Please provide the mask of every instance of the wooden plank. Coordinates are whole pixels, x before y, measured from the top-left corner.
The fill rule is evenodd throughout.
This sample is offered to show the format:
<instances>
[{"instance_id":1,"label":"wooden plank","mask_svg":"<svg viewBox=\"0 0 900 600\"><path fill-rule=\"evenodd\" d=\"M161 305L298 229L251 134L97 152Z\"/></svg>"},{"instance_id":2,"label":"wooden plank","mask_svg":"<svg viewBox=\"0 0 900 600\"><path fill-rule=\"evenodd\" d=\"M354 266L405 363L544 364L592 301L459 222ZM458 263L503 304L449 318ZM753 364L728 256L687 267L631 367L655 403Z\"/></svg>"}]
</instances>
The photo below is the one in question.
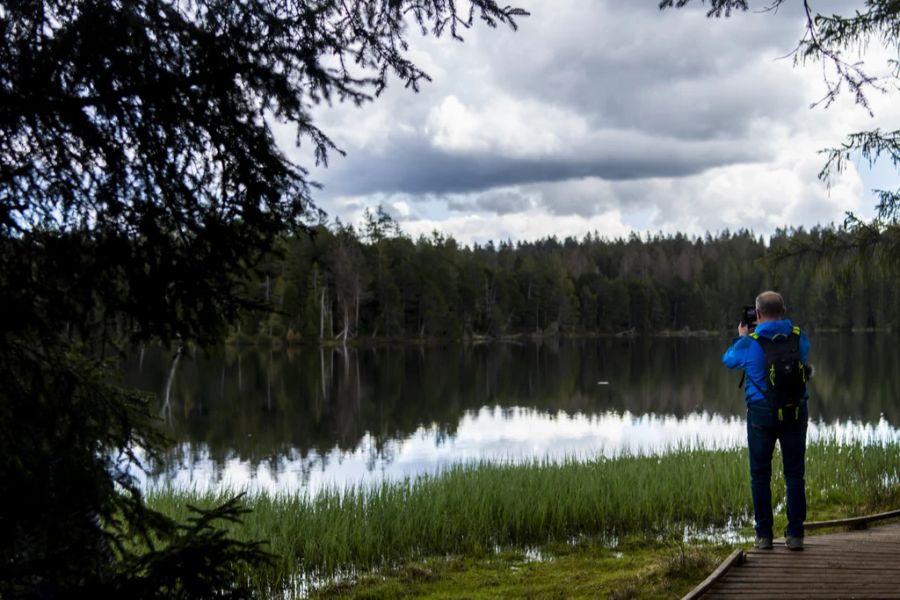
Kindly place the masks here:
<instances>
[{"instance_id":1,"label":"wooden plank","mask_svg":"<svg viewBox=\"0 0 900 600\"><path fill-rule=\"evenodd\" d=\"M802 551L769 552L768 554L748 554L748 560L800 560L810 557L818 557L824 559L835 556L857 556L876 560L880 557L900 557L900 550L869 544L866 548L844 547L840 548L824 547L808 548Z\"/></svg>"},{"instance_id":2,"label":"wooden plank","mask_svg":"<svg viewBox=\"0 0 900 600\"><path fill-rule=\"evenodd\" d=\"M880 560L862 559L858 557L849 557L843 558L838 556L828 557L817 556L806 559L799 559L787 561L774 559L770 560L754 559L753 564L747 568L766 567L781 567L792 568L801 567L806 568L818 565L823 567L846 568L882 568L888 570L893 570L900 567L895 559L886 557Z\"/></svg>"},{"instance_id":3,"label":"wooden plank","mask_svg":"<svg viewBox=\"0 0 900 600\"><path fill-rule=\"evenodd\" d=\"M819 564L843 564L848 563L856 565L864 565L868 564L889 566L897 564L898 554L881 554L853 555L848 552L843 555L839 553L819 554L808 554L803 557L776 557L768 558L752 557L747 559L754 564L777 564L794 565L814 563Z\"/></svg>"},{"instance_id":4,"label":"wooden plank","mask_svg":"<svg viewBox=\"0 0 900 600\"><path fill-rule=\"evenodd\" d=\"M716 586L710 589L708 593L747 593L751 592L766 594L773 598L787 596L792 596L796 593L810 594L831 593L853 594L881 592L892 592L896 599L900 594L895 584L888 584L876 586L868 586L862 587L856 582L847 581L842 584L831 584L824 586L815 586L804 584L792 585L788 584L780 585L759 585L759 582L742 582L738 585Z\"/></svg>"},{"instance_id":5,"label":"wooden plank","mask_svg":"<svg viewBox=\"0 0 900 600\"><path fill-rule=\"evenodd\" d=\"M840 550L819 550L813 549L800 552L796 552L788 555L775 556L768 558L754 556L753 559L761 561L770 560L796 561L800 560L811 559L829 560L834 558L843 559L848 559L854 557L864 560L870 560L875 562L882 561L889 561L900 557L900 551L891 550L883 551L879 549L872 549L864 551L859 551L858 549L849 548Z\"/></svg>"},{"instance_id":6,"label":"wooden plank","mask_svg":"<svg viewBox=\"0 0 900 600\"><path fill-rule=\"evenodd\" d=\"M792 586L788 585L756 586L748 584L737 586L717 586L711 589L710 593L722 594L731 593L746 594L750 589L754 593L767 594L772 598L788 596L793 597L796 593L817 596L824 594L841 594L845 597L849 594L860 596L878 593L893 593L895 598L899 595L896 586L889 585L862 587L847 581L846 585L812 586L807 585L801 586Z\"/></svg>"},{"instance_id":7,"label":"wooden plank","mask_svg":"<svg viewBox=\"0 0 900 600\"><path fill-rule=\"evenodd\" d=\"M807 565L811 564L832 565L839 565L843 564L863 566L867 565L891 567L900 565L900 554L879 554L855 555L847 551L843 555L839 553L807 553L802 556L791 556L764 558L756 556L748 557L747 561L751 566L762 565Z\"/></svg>"},{"instance_id":8,"label":"wooden plank","mask_svg":"<svg viewBox=\"0 0 900 600\"><path fill-rule=\"evenodd\" d=\"M890 587L896 590L896 584L891 581L882 581L876 578L863 579L855 578L847 578L835 581L795 581L791 579L765 580L760 576L755 580L758 585L755 589L775 588L779 589L800 587L809 589L818 588L826 588L830 589L837 586L850 586L859 588L870 587ZM747 589L746 585L747 581L753 581L752 577L738 581L733 580L730 576L716 583L716 589L722 589L730 587L738 587L742 589Z\"/></svg>"},{"instance_id":9,"label":"wooden plank","mask_svg":"<svg viewBox=\"0 0 900 600\"><path fill-rule=\"evenodd\" d=\"M783 556L762 557L756 556L748 556L747 561L753 565L759 564L761 565L782 564L788 565L814 563L820 564L831 563L845 564L843 563L884 565L888 566L900 564L900 553L887 553L877 554L873 553L861 554L855 554L851 551L846 551L842 553L838 552L821 553L817 552L806 552Z\"/></svg>"},{"instance_id":10,"label":"wooden plank","mask_svg":"<svg viewBox=\"0 0 900 600\"><path fill-rule=\"evenodd\" d=\"M759 581L767 577L772 581L781 584L785 581L793 583L831 584L839 584L849 581L853 581L855 586L859 584L859 577L854 573L844 573L839 576L834 575L828 576L824 573L817 576L810 574L800 574L785 572L774 573L731 574L727 577L727 583ZM878 576L877 572L866 574L870 579L882 584L896 587L900 579L896 577L888 578Z\"/></svg>"},{"instance_id":11,"label":"wooden plank","mask_svg":"<svg viewBox=\"0 0 900 600\"><path fill-rule=\"evenodd\" d=\"M824 521L817 521L804 523L804 528L810 530L834 527L854 527L868 524L874 522L887 519L900 517L900 509L876 514L850 518Z\"/></svg>"},{"instance_id":12,"label":"wooden plank","mask_svg":"<svg viewBox=\"0 0 900 600\"><path fill-rule=\"evenodd\" d=\"M812 594L808 595L795 593L791 595L791 599L803 600L897 600L897 592L867 592L864 594L848 594L844 592L837 593L826 593ZM756 594L752 594L745 592L729 592L724 594L715 593L704 596L710 600L726 600L730 598L745 598L748 600L772 600L772 593Z\"/></svg>"},{"instance_id":13,"label":"wooden plank","mask_svg":"<svg viewBox=\"0 0 900 600\"><path fill-rule=\"evenodd\" d=\"M900 521L875 528L807 537L804 552L792 552L778 544L773 550L749 550L740 564L730 565L735 568L718 569L685 598L713 598L734 599L738 597L756 599L781 597L842 599L855 598L879 599L884 598L900 599ZM829 522L825 525L815 525L812 529L825 527L850 526L862 522L867 523L892 518L900 518L900 510L852 519Z\"/></svg>"},{"instance_id":14,"label":"wooden plank","mask_svg":"<svg viewBox=\"0 0 900 600\"><path fill-rule=\"evenodd\" d=\"M890 542L886 542L870 538L865 539L851 540L834 540L834 543L829 544L817 543L804 543L805 549L835 549L846 550L849 548L860 551L865 551L869 548L881 550L881 549L896 550L900 548L900 544ZM776 550L788 550L783 546L778 546Z\"/></svg>"},{"instance_id":15,"label":"wooden plank","mask_svg":"<svg viewBox=\"0 0 900 600\"><path fill-rule=\"evenodd\" d=\"M833 585L817 587L809 586L792 586L788 585L776 586L754 586L747 584L737 586L717 585L708 590L710 594L726 594L730 593L743 594L755 593L760 594L768 594L773 598L785 596L792 596L796 593L811 595L826 594L842 594L846 595L849 593L858 595L864 593L890 592L894 593L896 598L898 594L896 586L888 585L861 587L850 581L842 585Z\"/></svg>"},{"instance_id":16,"label":"wooden plank","mask_svg":"<svg viewBox=\"0 0 900 600\"><path fill-rule=\"evenodd\" d=\"M884 587L873 589L859 589L852 586L838 588L798 588L794 589L785 587L765 589L744 587L720 590L716 589L710 590L708 595L725 596L730 594L734 597L744 597L750 594L755 594L772 599L788 597L792 598L799 597L811 597L815 598L828 597L836 597L844 599L853 597L858 598L870 598L874 596L887 596L895 599L899 596L896 588Z\"/></svg>"},{"instance_id":17,"label":"wooden plank","mask_svg":"<svg viewBox=\"0 0 900 600\"><path fill-rule=\"evenodd\" d=\"M896 586L887 585L883 586L861 587L849 582L844 585L833 585L825 587L799 586L753 586L749 585L733 586L714 586L708 593L723 594L733 593L738 594L754 593L767 594L773 598L788 596L792 596L796 593L811 595L832 594L851 594L858 595L882 592L892 593L897 597L898 591Z\"/></svg>"},{"instance_id":18,"label":"wooden plank","mask_svg":"<svg viewBox=\"0 0 900 600\"><path fill-rule=\"evenodd\" d=\"M777 561L762 561L756 562L751 566L746 567L749 571L758 568L781 568L808 569L818 567L822 568L845 569L851 570L856 569L870 569L890 571L895 571L899 569L897 562L879 561L863 561L856 559L849 559L841 561L836 558L832 560L814 560L812 559L787 562Z\"/></svg>"},{"instance_id":19,"label":"wooden plank","mask_svg":"<svg viewBox=\"0 0 900 600\"><path fill-rule=\"evenodd\" d=\"M888 569L876 567L826 567L822 567L822 572L827 571L830 577L832 573L836 576L844 577L856 573L867 572L881 573L883 577L893 579L900 577L900 569ZM789 573L798 574L798 569L795 567L781 566L768 566L749 569L743 569L739 572L730 573L729 579L732 577L740 578L745 576L744 573L765 573L773 576L779 573Z\"/></svg>"},{"instance_id":20,"label":"wooden plank","mask_svg":"<svg viewBox=\"0 0 900 600\"><path fill-rule=\"evenodd\" d=\"M871 550L896 550L900 548L900 544L892 542L883 541L870 538L864 539L851 539L833 540L833 543L825 543L812 541L804 543L804 548L810 550L843 550L852 549L863 552ZM771 550L750 551L754 554L768 555L788 552L793 553L782 544L776 546Z\"/></svg>"},{"instance_id":21,"label":"wooden plank","mask_svg":"<svg viewBox=\"0 0 900 600\"><path fill-rule=\"evenodd\" d=\"M833 572L835 577L839 576L842 577L853 576L864 573L873 576L873 574L880 574L879 577L895 580L900 576L900 569L898 569L858 566L839 567L823 565L808 564L804 565L785 566L779 565L742 570L740 574L734 572L733 576L738 577L742 577L744 573L764 573L774 577L781 573L791 573L798 574L805 571L814 573L818 573Z\"/></svg>"},{"instance_id":22,"label":"wooden plank","mask_svg":"<svg viewBox=\"0 0 900 600\"><path fill-rule=\"evenodd\" d=\"M868 532L872 530L865 530L856 532L857 538L844 533L826 534L830 537L831 535L840 536L834 539L834 543L838 543L843 540L851 541L854 540L873 540L882 543L892 544L896 545L896 534L892 535L888 533L880 534L872 534ZM823 537L820 535L815 535L812 537L807 537L806 540L815 540L816 538Z\"/></svg>"},{"instance_id":23,"label":"wooden plank","mask_svg":"<svg viewBox=\"0 0 900 600\"><path fill-rule=\"evenodd\" d=\"M701 596L720 578L731 568L742 563L745 555L743 549L737 549L730 554L719 566L718 568L696 587L685 595L682 600L695 600Z\"/></svg>"},{"instance_id":24,"label":"wooden plank","mask_svg":"<svg viewBox=\"0 0 900 600\"><path fill-rule=\"evenodd\" d=\"M791 551L784 549L755 553L748 553L748 558L755 559L765 559L772 558L781 560L798 559L809 556L828 556L837 554L866 556L870 555L899 556L900 552L897 548L874 543L863 546L818 546L808 547L802 551Z\"/></svg>"},{"instance_id":25,"label":"wooden plank","mask_svg":"<svg viewBox=\"0 0 900 600\"><path fill-rule=\"evenodd\" d=\"M805 599L826 600L849 600L854 599L877 600L897 600L899 594L895 591L884 591L850 592L846 591L818 592L812 594L798 593L791 593L791 598L799 600ZM764 592L758 593L741 590L743 591L720 592L714 591L704 596L704 600L727 599L738 598L752 600L772 600L773 592ZM774 597L781 596L777 593Z\"/></svg>"},{"instance_id":26,"label":"wooden plank","mask_svg":"<svg viewBox=\"0 0 900 600\"><path fill-rule=\"evenodd\" d=\"M748 562L761 564L765 563L782 562L789 564L813 561L817 562L855 560L855 562L866 562L893 564L900 557L900 553L894 552L886 552L880 553L876 552L856 553L850 550L842 551L806 551L787 554L766 556L752 555L747 557Z\"/></svg>"},{"instance_id":27,"label":"wooden plank","mask_svg":"<svg viewBox=\"0 0 900 600\"><path fill-rule=\"evenodd\" d=\"M821 577L815 577L809 572L802 574L798 573L790 574L790 578L787 583L794 581L810 582L815 586L846 582L853 582L860 585L889 585L894 585L894 578L882 578L870 572L867 577L860 577L850 573L845 573L843 577L826 577L824 572L820 573ZM756 572L756 579L763 586L785 586L787 573L782 576L766 579L763 572ZM718 582L722 585L730 585L738 580L735 573L731 573ZM743 581L754 580L752 576L743 576L738 579Z\"/></svg>"},{"instance_id":28,"label":"wooden plank","mask_svg":"<svg viewBox=\"0 0 900 600\"><path fill-rule=\"evenodd\" d=\"M712 589L721 591L731 589L746 590L751 589L755 591L772 590L776 591L781 590L800 589L812 591L826 591L840 589L872 590L883 589L891 590L900 593L896 586L892 582L854 581L847 580L842 582L801 582L783 581L779 582L773 581L765 582L760 579L756 581L756 585L750 586L745 582L733 582L729 579L718 582Z\"/></svg>"}]
</instances>

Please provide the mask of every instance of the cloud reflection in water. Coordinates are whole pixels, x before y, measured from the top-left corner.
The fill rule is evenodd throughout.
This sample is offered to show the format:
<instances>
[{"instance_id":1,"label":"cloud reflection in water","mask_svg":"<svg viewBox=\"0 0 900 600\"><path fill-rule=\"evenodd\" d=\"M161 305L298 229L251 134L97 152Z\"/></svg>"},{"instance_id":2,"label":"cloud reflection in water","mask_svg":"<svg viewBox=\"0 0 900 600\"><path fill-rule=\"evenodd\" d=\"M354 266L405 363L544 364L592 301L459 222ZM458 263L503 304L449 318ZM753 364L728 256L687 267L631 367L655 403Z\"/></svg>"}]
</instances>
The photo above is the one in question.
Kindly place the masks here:
<instances>
[{"instance_id":1,"label":"cloud reflection in water","mask_svg":"<svg viewBox=\"0 0 900 600\"><path fill-rule=\"evenodd\" d=\"M272 460L256 464L231 456L218 463L212 459L205 445L182 443L178 449L180 460L172 460L164 472L150 480L151 485L170 485L177 488L204 490L223 488L285 492L304 491L313 495L323 488L373 484L388 480L402 480L424 474L435 474L452 465L483 461L516 463L540 460L585 460L600 456L608 457L642 454L659 454L676 447L731 448L744 445L746 422L741 418L699 412L684 416L608 412L594 415L555 413L517 407L485 407L465 413L454 434L449 435L437 425L419 427L415 434L378 445L370 434L365 435L354 450L343 451L336 447L324 454L313 451L303 456L296 450L287 451ZM874 424L851 421L810 423L809 440L832 439L843 442L877 443L898 440L898 430L883 418Z\"/></svg>"}]
</instances>

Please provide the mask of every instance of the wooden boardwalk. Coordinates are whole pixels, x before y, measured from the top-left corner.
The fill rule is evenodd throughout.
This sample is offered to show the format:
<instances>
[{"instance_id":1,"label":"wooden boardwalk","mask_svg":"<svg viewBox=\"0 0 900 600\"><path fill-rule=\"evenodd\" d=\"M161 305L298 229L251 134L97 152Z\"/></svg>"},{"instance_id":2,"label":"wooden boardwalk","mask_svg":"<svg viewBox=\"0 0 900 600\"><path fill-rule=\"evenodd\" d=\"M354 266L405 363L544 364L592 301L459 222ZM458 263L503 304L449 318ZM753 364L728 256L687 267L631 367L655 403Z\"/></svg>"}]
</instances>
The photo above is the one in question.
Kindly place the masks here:
<instances>
[{"instance_id":1,"label":"wooden boardwalk","mask_svg":"<svg viewBox=\"0 0 900 600\"><path fill-rule=\"evenodd\" d=\"M804 552L792 552L786 549L782 540L777 540L773 550L748 550L744 553L737 551L707 581L705 590L697 589L685 598L721 599L754 598L900 599L900 521L887 524L874 525L869 529L839 532L823 535L806 535Z\"/></svg>"}]
</instances>

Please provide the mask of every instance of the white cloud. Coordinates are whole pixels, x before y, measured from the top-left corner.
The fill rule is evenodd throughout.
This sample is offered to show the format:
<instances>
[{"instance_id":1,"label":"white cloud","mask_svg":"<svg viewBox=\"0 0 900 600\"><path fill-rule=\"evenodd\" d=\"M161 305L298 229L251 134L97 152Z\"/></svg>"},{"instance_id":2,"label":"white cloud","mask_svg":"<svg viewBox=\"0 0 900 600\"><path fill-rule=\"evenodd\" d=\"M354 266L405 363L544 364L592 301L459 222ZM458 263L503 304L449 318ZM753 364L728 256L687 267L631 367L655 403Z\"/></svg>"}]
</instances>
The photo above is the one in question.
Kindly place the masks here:
<instances>
[{"instance_id":1,"label":"white cloud","mask_svg":"<svg viewBox=\"0 0 900 600\"><path fill-rule=\"evenodd\" d=\"M572 236L580 239L590 232L596 231L602 236L612 238L626 236L633 228L625 224L617 211L612 211L585 218L575 215L552 215L541 209L530 209L525 211L502 215L483 213L476 213L461 215L451 215L442 219L422 218L401 221L403 230L412 236L430 235L434 230L453 237L464 244L495 242L506 240L531 240L553 236L561 238Z\"/></svg>"},{"instance_id":2,"label":"white cloud","mask_svg":"<svg viewBox=\"0 0 900 600\"><path fill-rule=\"evenodd\" d=\"M391 203L391 208L402 218L409 217L411 213L409 204L403 201L398 201Z\"/></svg>"},{"instance_id":3,"label":"white cloud","mask_svg":"<svg viewBox=\"0 0 900 600\"><path fill-rule=\"evenodd\" d=\"M570 154L573 147L581 144L588 131L584 118L567 110L540 102L526 99L513 99L499 92L485 104L475 107L466 106L455 95L448 96L429 112L425 133L435 147L453 152L490 152L512 157L535 157Z\"/></svg>"},{"instance_id":4,"label":"white cloud","mask_svg":"<svg viewBox=\"0 0 900 600\"><path fill-rule=\"evenodd\" d=\"M595 229L608 236L625 235L633 228L696 234L748 226L765 235L781 227L841 221L846 211L868 213L871 199L855 164L831 181L830 189L816 178L825 158L817 151L840 144L851 130L900 128L900 106L895 95L870 94L874 120L845 94L829 109L808 107L825 93L821 65L795 66L790 59L777 59L792 50L803 33L802 15L786 5L779 15L745 13L731 19L706 20L701 9L659 12L654 4L559 0L552 4L527 0L521 3L533 13L517 33L479 28L466 33L466 43L411 37L411 57L435 78L416 95L395 85L380 98L361 109L343 106L318 111L318 122L350 155L345 159L333 158L330 170L312 173L327 186L319 197L322 208L346 221L356 222L365 206L385 205L413 236L438 229L465 242L584 234ZM824 2L822 11L846 10L846 3ZM887 55L877 49L865 58L882 64Z\"/></svg>"}]
</instances>

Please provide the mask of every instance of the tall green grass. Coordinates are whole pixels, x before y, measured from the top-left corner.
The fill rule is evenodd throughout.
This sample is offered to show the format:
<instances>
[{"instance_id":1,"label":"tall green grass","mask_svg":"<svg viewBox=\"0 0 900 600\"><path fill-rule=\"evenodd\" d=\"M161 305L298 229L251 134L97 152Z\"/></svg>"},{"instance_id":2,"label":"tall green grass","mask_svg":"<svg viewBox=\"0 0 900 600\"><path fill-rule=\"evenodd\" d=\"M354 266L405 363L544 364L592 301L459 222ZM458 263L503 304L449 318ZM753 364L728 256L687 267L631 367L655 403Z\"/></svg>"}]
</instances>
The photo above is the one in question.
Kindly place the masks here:
<instances>
[{"instance_id":1,"label":"tall green grass","mask_svg":"<svg viewBox=\"0 0 900 600\"><path fill-rule=\"evenodd\" d=\"M264 493L245 498L251 511L241 524L230 525L236 538L266 540L279 559L273 572L248 574L266 591L289 589L299 573L321 576L352 569L365 569L420 556L454 554L479 554L500 545L535 545L587 535L613 540L622 536L660 536L689 529L704 530L746 525L753 520L746 449L722 450L676 449L665 455L518 465L479 464L455 467L441 474L376 486L323 491L314 496ZM808 446L807 487L811 513L883 508L900 499L900 443L871 445L818 442ZM188 505L207 506L221 501L228 493L193 493L159 489L150 494L151 505L173 516L186 517ZM774 469L773 502L778 503L784 498L778 458Z\"/></svg>"}]
</instances>

